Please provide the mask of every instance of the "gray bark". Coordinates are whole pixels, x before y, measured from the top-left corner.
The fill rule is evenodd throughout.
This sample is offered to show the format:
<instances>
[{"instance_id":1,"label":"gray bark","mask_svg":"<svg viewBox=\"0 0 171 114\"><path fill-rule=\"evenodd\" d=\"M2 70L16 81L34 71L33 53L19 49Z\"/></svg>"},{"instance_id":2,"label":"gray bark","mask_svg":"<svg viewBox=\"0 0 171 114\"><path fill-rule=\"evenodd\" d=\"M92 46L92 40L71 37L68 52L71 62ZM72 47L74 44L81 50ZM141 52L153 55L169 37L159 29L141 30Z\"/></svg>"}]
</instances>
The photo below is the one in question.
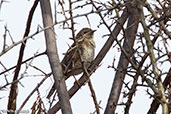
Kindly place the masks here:
<instances>
[{"instance_id":1,"label":"gray bark","mask_svg":"<svg viewBox=\"0 0 171 114\"><path fill-rule=\"evenodd\" d=\"M60 104L62 111L63 114L72 114L71 105L70 107L69 96L66 87L65 80L64 78L62 69L61 64L59 59L58 54L55 35L53 26L52 28L44 31L45 35L47 50L47 54L52 71L54 77L55 83L55 87L57 90L60 103ZM53 24L51 9L50 2L49 0L40 0L40 4L42 13L43 23L44 27L46 27Z\"/></svg>"},{"instance_id":2,"label":"gray bark","mask_svg":"<svg viewBox=\"0 0 171 114\"><path fill-rule=\"evenodd\" d=\"M117 68L117 69L113 83L112 87L108 101L104 114L114 114L115 112L116 107L118 103L119 97L120 96L123 83L125 77L129 62L127 58L123 52L122 51L120 58ZM128 15L129 13L127 28L125 31L125 38L124 42L123 47L127 53L129 59L133 54L133 47L137 31L139 21L138 14L138 10L135 8L129 8L128 6Z\"/></svg>"}]
</instances>

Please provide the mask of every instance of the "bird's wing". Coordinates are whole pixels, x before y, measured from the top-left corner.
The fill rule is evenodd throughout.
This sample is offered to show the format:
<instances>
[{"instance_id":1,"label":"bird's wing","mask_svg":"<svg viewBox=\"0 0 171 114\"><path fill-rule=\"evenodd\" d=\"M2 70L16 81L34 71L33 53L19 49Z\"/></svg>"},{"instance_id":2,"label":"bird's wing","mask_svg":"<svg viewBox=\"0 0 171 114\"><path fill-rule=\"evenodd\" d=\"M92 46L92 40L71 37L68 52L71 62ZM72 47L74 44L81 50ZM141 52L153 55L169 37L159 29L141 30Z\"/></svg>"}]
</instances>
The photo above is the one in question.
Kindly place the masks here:
<instances>
[{"instance_id":1,"label":"bird's wing","mask_svg":"<svg viewBox=\"0 0 171 114\"><path fill-rule=\"evenodd\" d=\"M62 63L62 67L65 75L65 72L66 74L68 70L71 70L74 65L74 63L79 59L78 56L79 58L78 53L78 47L79 46L75 45L75 42L68 50L65 54L65 55L61 63Z\"/></svg>"}]
</instances>

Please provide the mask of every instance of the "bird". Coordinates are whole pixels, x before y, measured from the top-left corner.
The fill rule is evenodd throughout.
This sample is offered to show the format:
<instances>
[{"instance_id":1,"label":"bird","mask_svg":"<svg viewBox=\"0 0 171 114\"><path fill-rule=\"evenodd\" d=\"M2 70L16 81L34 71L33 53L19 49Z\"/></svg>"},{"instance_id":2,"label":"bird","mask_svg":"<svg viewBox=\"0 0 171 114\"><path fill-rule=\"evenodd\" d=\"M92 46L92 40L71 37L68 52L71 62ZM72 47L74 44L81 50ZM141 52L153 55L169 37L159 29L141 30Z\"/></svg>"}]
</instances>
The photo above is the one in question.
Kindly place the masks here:
<instances>
[{"instance_id":1,"label":"bird","mask_svg":"<svg viewBox=\"0 0 171 114\"><path fill-rule=\"evenodd\" d=\"M63 72L65 80L69 78L70 76L74 76L79 74L83 72L83 62L86 69L90 66L90 65L94 58L95 52L94 32L97 30L93 30L90 28L84 28L82 29L81 29L75 37L74 39L73 37L74 42L69 48L65 54L63 60L61 62ZM52 88L47 96L48 100L54 92L55 90L55 83L52 87Z\"/></svg>"}]
</instances>

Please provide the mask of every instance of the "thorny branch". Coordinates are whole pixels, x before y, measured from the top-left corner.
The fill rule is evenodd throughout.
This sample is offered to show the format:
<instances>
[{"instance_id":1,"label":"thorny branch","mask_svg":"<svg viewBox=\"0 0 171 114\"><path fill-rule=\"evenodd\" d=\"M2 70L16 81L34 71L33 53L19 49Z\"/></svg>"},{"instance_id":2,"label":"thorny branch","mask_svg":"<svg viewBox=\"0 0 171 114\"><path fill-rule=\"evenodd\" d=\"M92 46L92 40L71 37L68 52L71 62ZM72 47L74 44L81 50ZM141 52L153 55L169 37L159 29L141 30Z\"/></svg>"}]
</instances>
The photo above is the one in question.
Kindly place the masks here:
<instances>
[{"instance_id":1,"label":"thorny branch","mask_svg":"<svg viewBox=\"0 0 171 114\"><path fill-rule=\"evenodd\" d=\"M138 86L138 79L140 74L138 73L140 72L136 72L136 73L133 78L134 78L133 83L130 90L128 94L128 98L126 104L125 102L126 105L125 110L125 114L128 114L129 112L130 107L132 103L132 99L134 94L135 94L137 86ZM142 69L144 63L147 58L149 54L147 52L142 58L142 59L139 63L138 69ZM152 41L153 45L154 45L156 41L159 36L159 34L155 36ZM149 67L147 67L143 70L142 70L143 72L147 70Z\"/></svg>"},{"instance_id":2,"label":"thorny branch","mask_svg":"<svg viewBox=\"0 0 171 114\"><path fill-rule=\"evenodd\" d=\"M9 95L8 106L8 110L10 110L15 111L16 109L16 105L18 93L17 94L18 85L17 81L16 83L12 83L11 86L10 92ZM21 45L20 49L19 56L17 64L14 75L13 80L14 81L16 81L18 79L19 74L21 66L22 61L24 54L25 47L26 45L26 41L28 40L25 40ZM39 0L36 0L33 5L30 11L28 18L25 32L23 38L27 36L28 36L28 35L30 31L31 24L34 12L38 4ZM9 114L13 114L13 112L9 112Z\"/></svg>"},{"instance_id":3,"label":"thorny branch","mask_svg":"<svg viewBox=\"0 0 171 114\"><path fill-rule=\"evenodd\" d=\"M116 45L112 48L116 48L123 53L129 63L128 68L122 71L114 67L115 65L112 66L116 72L125 72L125 76L131 77L128 83L127 80L120 80L126 86L122 88L121 97L123 99L127 98L126 102L121 104L125 105L125 109L124 113L128 114L131 106L134 102L133 97L135 97L137 90L143 87L147 89L151 89L153 93L147 91L147 94L152 98L154 98L148 113L156 113L158 108L161 103L163 108L163 113L167 113L167 107L166 105L170 103L169 96L167 93L169 93L168 84L170 81L170 70L163 70L159 65L163 66L163 64L170 63L171 59L170 44L171 34L170 30L171 4L170 0L157 0L156 3L152 3L146 0L140 2L143 8L147 9L146 13L141 10L140 11L141 22L144 32L142 30L138 29L136 33L136 40L134 44L133 56L129 57L129 53L127 51L122 45L123 41L125 38L125 31L131 27L125 28L124 24L126 20L130 13L126 8L127 2L129 2L129 7L132 7L140 1L133 0L119 1L109 1L103 2L95 0L82 1L76 0L69 0L67 1L61 0L56 3L60 5L60 9L56 5L55 12L55 18L62 15L64 20L57 20L56 18L53 24L36 31L30 35L24 35L23 39L15 43L10 35L10 30L8 30L6 25L3 41L4 41L2 49L0 56L2 56L19 44L26 45L25 41L32 38L36 35L55 26L59 26L59 28L68 29L72 30L72 37L74 41L75 35L76 25L77 23L74 19L85 17L90 26L91 20L90 15L96 17L96 16L100 17L99 24L96 28L106 27L110 34L109 38L105 44L103 48L99 53L94 61L88 70L84 68L84 76L80 78L68 92L71 98L79 89L84 83L88 81L89 87L92 92L92 96L94 96L93 89L91 89L91 85L89 77L95 71L97 67L108 51L113 44L114 40L116 41ZM0 72L0 75L3 75L6 80L6 84L0 87L0 90L8 85L12 85L20 81L23 77L18 78L9 84L6 74L16 67L16 69L20 66L36 57L46 54L46 51L37 55L31 57L24 61L20 57L20 60L17 65L13 65L13 66L9 68L5 66L3 61L0 62L4 70ZM30 99L32 95L42 84L47 78L46 76L28 96L23 102L19 109L18 114L24 106ZM54 113L61 108L58 102L49 110L50 113ZM88 6L93 8L85 12L77 13L78 10L86 8ZM96 99L94 101L97 114L100 112L98 104ZM7 44L8 36L11 38L11 45ZM2 2L7 2L4 0L2 0L0 4L0 11L1 9ZM39 101L41 100L39 90L38 95ZM105 33L104 32L104 36L109 36L109 34ZM119 17L123 12L124 16ZM115 107L120 103L116 102ZM67 8L65 3L69 3ZM148 45L146 47L146 40ZM96 96L92 98L97 99ZM30 65L26 67L32 67ZM45 71L44 74L48 74ZM127 89L127 92L123 91ZM139 5L136 6L139 8ZM22 54L19 55L22 56Z\"/></svg>"},{"instance_id":4,"label":"thorny branch","mask_svg":"<svg viewBox=\"0 0 171 114\"><path fill-rule=\"evenodd\" d=\"M49 76L50 78L50 76L52 73L47 74L38 68L35 68L44 74L45 76L40 82L39 84L38 82L38 84L27 97L22 104L19 109L18 109L16 114L19 114L22 109L27 102L34 93L34 92L38 90L38 89Z\"/></svg>"},{"instance_id":5,"label":"thorny branch","mask_svg":"<svg viewBox=\"0 0 171 114\"><path fill-rule=\"evenodd\" d=\"M23 63L20 64L23 64L33 59L42 55L46 54L46 52L44 52L34 55L31 57L21 62ZM5 71L0 72L0 75L5 74L7 72L8 72L13 69L17 67L15 66L17 65L13 66L7 69L5 69Z\"/></svg>"},{"instance_id":6,"label":"thorny branch","mask_svg":"<svg viewBox=\"0 0 171 114\"><path fill-rule=\"evenodd\" d=\"M144 36L146 40L148 50L149 54L152 64L154 75L158 86L159 92L158 94L161 95L161 99L162 103L161 101L162 106L163 114L168 114L168 108L166 100L165 90L163 86L159 72L159 70L157 66L156 60L153 49L153 45L150 39L149 31L148 30L145 20L144 14L142 8L141 8L139 12L140 14L140 18L144 31Z\"/></svg>"}]
</instances>

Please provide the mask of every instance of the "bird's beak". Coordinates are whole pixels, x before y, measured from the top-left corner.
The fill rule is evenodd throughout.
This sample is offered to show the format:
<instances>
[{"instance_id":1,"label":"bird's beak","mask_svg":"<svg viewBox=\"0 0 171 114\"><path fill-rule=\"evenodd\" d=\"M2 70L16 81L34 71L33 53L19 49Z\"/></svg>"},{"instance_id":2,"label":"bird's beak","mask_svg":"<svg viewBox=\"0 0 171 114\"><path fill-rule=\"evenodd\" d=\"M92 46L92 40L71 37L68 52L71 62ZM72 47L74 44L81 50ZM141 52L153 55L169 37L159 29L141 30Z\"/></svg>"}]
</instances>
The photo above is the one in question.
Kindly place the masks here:
<instances>
[{"instance_id":1,"label":"bird's beak","mask_svg":"<svg viewBox=\"0 0 171 114\"><path fill-rule=\"evenodd\" d=\"M92 30L93 34L96 30Z\"/></svg>"},{"instance_id":2,"label":"bird's beak","mask_svg":"<svg viewBox=\"0 0 171 114\"><path fill-rule=\"evenodd\" d=\"M93 33L97 30L93 30L92 29L91 34L95 34Z\"/></svg>"}]
</instances>

